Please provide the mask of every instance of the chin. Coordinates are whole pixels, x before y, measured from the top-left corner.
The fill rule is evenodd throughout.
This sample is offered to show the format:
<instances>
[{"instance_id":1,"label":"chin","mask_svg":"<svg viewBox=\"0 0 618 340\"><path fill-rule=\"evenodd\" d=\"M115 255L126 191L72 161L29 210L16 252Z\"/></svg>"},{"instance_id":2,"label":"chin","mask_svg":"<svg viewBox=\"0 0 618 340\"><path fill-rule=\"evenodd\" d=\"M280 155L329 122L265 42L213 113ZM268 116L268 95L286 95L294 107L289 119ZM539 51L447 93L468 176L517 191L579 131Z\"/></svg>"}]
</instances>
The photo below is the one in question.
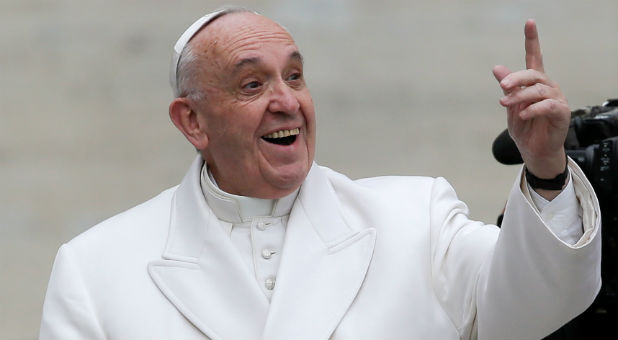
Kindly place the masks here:
<instances>
[{"instance_id":1,"label":"chin","mask_svg":"<svg viewBox=\"0 0 618 340\"><path fill-rule=\"evenodd\" d=\"M279 198L284 196L292 192L301 186L307 175L311 166L307 166L309 165L301 167L295 167L295 169L284 169L287 171L277 171L270 176L270 178L266 178L271 185L273 189L273 196L280 196L278 197L270 197L273 198Z\"/></svg>"}]
</instances>

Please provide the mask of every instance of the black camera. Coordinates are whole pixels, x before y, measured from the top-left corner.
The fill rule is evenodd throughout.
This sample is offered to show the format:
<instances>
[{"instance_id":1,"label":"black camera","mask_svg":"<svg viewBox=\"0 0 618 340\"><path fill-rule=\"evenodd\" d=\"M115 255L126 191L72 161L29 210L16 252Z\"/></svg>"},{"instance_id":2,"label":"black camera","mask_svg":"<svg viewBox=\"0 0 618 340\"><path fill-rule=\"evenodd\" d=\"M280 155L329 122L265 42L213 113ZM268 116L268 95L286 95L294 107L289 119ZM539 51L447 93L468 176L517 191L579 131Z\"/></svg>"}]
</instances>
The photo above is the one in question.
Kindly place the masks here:
<instances>
[{"instance_id":1,"label":"black camera","mask_svg":"<svg viewBox=\"0 0 618 340\"><path fill-rule=\"evenodd\" d=\"M616 187L618 179L618 99L611 99L599 106L593 106L573 111L568 135L565 144L567 154L577 162L592 183L600 200L608 197L615 196L618 191Z\"/></svg>"}]
</instances>

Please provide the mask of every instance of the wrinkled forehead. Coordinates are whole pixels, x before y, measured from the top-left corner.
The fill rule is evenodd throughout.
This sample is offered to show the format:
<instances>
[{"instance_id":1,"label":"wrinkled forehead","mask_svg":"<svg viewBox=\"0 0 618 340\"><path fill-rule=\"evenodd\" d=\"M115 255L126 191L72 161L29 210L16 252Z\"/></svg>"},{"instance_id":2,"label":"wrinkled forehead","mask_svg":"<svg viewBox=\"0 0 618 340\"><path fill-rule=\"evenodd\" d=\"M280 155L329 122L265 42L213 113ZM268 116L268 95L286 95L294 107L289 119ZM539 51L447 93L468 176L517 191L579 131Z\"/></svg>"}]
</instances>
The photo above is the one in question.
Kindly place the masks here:
<instances>
[{"instance_id":1,"label":"wrinkled forehead","mask_svg":"<svg viewBox=\"0 0 618 340\"><path fill-rule=\"evenodd\" d=\"M268 18L245 9L226 9L210 13L200 18L185 30L174 46L172 62L170 69L170 84L175 95L179 97L180 91L178 84L178 72L185 50L190 50L191 60L202 64L201 70L207 72L221 70L236 62L235 59L243 59L242 55L252 51L257 54L264 51L267 46L286 53L295 52L299 55L298 50L289 32L279 24Z\"/></svg>"},{"instance_id":2,"label":"wrinkled forehead","mask_svg":"<svg viewBox=\"0 0 618 340\"><path fill-rule=\"evenodd\" d=\"M194 38L189 42L197 52L210 58L218 58L223 57L227 59L233 59L244 52L255 51L268 44L278 44L283 48L287 46L295 46L294 41L289 32L277 23L270 19L261 15L251 12L237 12L227 14L215 20L196 34Z\"/></svg>"}]
</instances>

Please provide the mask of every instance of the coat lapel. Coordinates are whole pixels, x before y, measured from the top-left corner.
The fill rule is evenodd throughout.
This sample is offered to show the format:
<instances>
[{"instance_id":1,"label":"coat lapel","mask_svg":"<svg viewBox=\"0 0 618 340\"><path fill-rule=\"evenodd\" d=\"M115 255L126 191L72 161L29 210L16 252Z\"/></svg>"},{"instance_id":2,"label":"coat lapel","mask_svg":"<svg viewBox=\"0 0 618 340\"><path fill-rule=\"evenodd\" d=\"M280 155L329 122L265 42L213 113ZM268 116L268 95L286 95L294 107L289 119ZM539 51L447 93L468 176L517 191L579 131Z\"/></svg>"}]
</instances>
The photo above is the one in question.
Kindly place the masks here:
<instances>
[{"instance_id":1,"label":"coat lapel","mask_svg":"<svg viewBox=\"0 0 618 340\"><path fill-rule=\"evenodd\" d=\"M326 339L330 337L354 300L362 284L372 257L375 240L375 229L349 225L344 218L333 188L321 169L315 163L302 187L289 219L283 251L275 289L262 337L267 339L288 338Z\"/></svg>"},{"instance_id":2,"label":"coat lapel","mask_svg":"<svg viewBox=\"0 0 618 340\"><path fill-rule=\"evenodd\" d=\"M171 303L196 327L211 338L238 339L258 338L262 333L268 311L268 301L228 237L224 233L212 211L208 208L200 188L199 179L202 160L198 157L176 191L171 208L170 232L162 260L153 261L149 265L148 270L154 282Z\"/></svg>"}]
</instances>

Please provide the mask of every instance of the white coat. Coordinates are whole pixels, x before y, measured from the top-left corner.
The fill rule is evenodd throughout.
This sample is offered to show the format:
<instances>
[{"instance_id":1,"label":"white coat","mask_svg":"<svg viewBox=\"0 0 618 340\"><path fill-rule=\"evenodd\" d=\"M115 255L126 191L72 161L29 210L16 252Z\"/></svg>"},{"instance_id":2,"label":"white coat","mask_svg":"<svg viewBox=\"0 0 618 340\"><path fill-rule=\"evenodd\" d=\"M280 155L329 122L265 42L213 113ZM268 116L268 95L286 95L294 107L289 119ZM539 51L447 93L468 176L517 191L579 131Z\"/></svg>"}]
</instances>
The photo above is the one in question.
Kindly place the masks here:
<instances>
[{"instance_id":1,"label":"white coat","mask_svg":"<svg viewBox=\"0 0 618 340\"><path fill-rule=\"evenodd\" d=\"M381 177L353 181L331 170L314 164L301 188L289 218L275 290L270 303L206 203L199 185L201 160L196 159L181 184L140 205L102 222L61 247L56 257L44 305L40 337L44 339L170 339L174 338L251 339L261 338L310 339L375 339L542 338L589 307L600 287L600 210L592 189L579 168L571 161L570 166L576 192L584 211L585 235L575 247L563 243L545 226L516 181L508 202L502 228L468 220L467 209L445 180L419 177Z\"/></svg>"}]
</instances>

